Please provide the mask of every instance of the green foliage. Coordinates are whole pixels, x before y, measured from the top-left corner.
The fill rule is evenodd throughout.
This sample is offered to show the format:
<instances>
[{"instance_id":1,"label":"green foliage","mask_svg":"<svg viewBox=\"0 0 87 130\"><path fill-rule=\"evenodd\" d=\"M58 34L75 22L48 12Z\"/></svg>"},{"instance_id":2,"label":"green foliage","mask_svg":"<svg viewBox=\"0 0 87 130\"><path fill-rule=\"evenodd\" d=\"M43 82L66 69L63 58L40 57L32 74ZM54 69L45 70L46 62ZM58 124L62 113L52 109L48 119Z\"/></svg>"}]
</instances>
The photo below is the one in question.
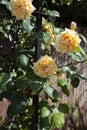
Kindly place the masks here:
<instances>
[{"instance_id":1,"label":"green foliage","mask_svg":"<svg viewBox=\"0 0 87 130\"><path fill-rule=\"evenodd\" d=\"M0 4L5 5L8 10L11 11L12 10L10 4L11 3L7 0L1 0L0 3Z\"/></svg>"},{"instance_id":2,"label":"green foliage","mask_svg":"<svg viewBox=\"0 0 87 130\"><path fill-rule=\"evenodd\" d=\"M62 87L63 86L66 84L66 80L60 79L59 78L57 84L58 82L58 86Z\"/></svg>"},{"instance_id":3,"label":"green foliage","mask_svg":"<svg viewBox=\"0 0 87 130\"><path fill-rule=\"evenodd\" d=\"M64 31L62 28L58 27L55 26L55 22L58 17L60 16L58 11L49 9L46 0L44 0L42 6L39 8L43 10L40 12L36 10L32 15L24 20L17 20L15 17L11 16L12 11L11 6L9 2L9 0L1 0L0 3L6 13L2 12L5 16L0 22L0 99L5 98L7 98L10 102L10 104L7 113L7 119L4 127L2 123L0 125L0 129L9 130L31 130L32 120L33 115L36 109L32 104L34 95L35 96L39 96L40 99L38 103L38 129L43 130L51 130L57 128L62 128L64 124L64 114L68 114L70 107L71 109L70 105L62 101L60 97L59 88L59 86L61 90L63 94L64 94L68 97L70 94L70 88L72 87L76 88L79 86L80 80L85 79L84 75L80 73L77 67L73 65L72 64L76 63L81 62L86 58L86 54L83 48L79 45L73 53L69 54L72 58L71 66L65 65L61 66L59 70L56 70L59 71L62 75L63 73L65 77L62 76L58 77L57 82L58 87L55 89L50 83L50 77L44 78L42 78L36 75L34 71L34 64L38 58L37 59L36 52L36 43L38 44L41 40L41 44L42 48L38 48L41 50L40 55L49 54L52 56L52 50L55 45L55 39L57 35ZM36 17L38 14L42 15L42 28L41 28L37 31ZM72 3L72 0L60 0L61 4L66 4L68 5ZM83 35L79 34L79 35L86 44L87 42L86 38ZM73 114L75 117L77 112L76 110L78 109L73 108ZM57 78L58 71L54 74ZM59 104L58 107L56 105L55 107L55 102ZM51 2L54 3L58 3L55 0ZM3 40L7 40L8 42L5 41L5 46ZM0 123L2 120L0 117ZM44 66L44 70L45 72L45 68ZM51 104L49 102L50 100Z\"/></svg>"},{"instance_id":4,"label":"green foliage","mask_svg":"<svg viewBox=\"0 0 87 130\"><path fill-rule=\"evenodd\" d=\"M56 89L52 88L51 86L45 85L43 89L46 93L48 97L50 97L52 99L57 99L59 95Z\"/></svg>"},{"instance_id":5,"label":"green foliage","mask_svg":"<svg viewBox=\"0 0 87 130\"><path fill-rule=\"evenodd\" d=\"M26 55L22 54L18 56L16 60L17 63L16 63L18 67L27 67L29 59Z\"/></svg>"},{"instance_id":6,"label":"green foliage","mask_svg":"<svg viewBox=\"0 0 87 130\"><path fill-rule=\"evenodd\" d=\"M41 115L40 113L41 118L42 118L46 117L50 115L50 113L49 109L45 106L43 106L40 111L41 111Z\"/></svg>"},{"instance_id":7,"label":"green foliage","mask_svg":"<svg viewBox=\"0 0 87 130\"><path fill-rule=\"evenodd\" d=\"M59 87L61 87L63 93L67 95L68 97L70 94L70 92L69 87L70 89L69 85L66 80L60 79L58 79L57 83Z\"/></svg>"},{"instance_id":8,"label":"green foliage","mask_svg":"<svg viewBox=\"0 0 87 130\"><path fill-rule=\"evenodd\" d=\"M49 128L49 118L48 118L50 114L50 109L49 111L48 106L44 106L44 103L40 110L40 121L41 129L45 128Z\"/></svg>"},{"instance_id":9,"label":"green foliage","mask_svg":"<svg viewBox=\"0 0 87 130\"><path fill-rule=\"evenodd\" d=\"M31 32L34 27L34 24L31 23L31 19L29 18L27 18L27 19L23 21L23 26L26 32L30 35Z\"/></svg>"},{"instance_id":10,"label":"green foliage","mask_svg":"<svg viewBox=\"0 0 87 130\"><path fill-rule=\"evenodd\" d=\"M72 106L72 113L74 117L78 117L78 108L76 106Z\"/></svg>"},{"instance_id":11,"label":"green foliage","mask_svg":"<svg viewBox=\"0 0 87 130\"><path fill-rule=\"evenodd\" d=\"M64 118L62 114L54 113L52 114L51 114L49 119L50 125L52 125L53 128L61 128L64 124Z\"/></svg>"},{"instance_id":12,"label":"green foliage","mask_svg":"<svg viewBox=\"0 0 87 130\"><path fill-rule=\"evenodd\" d=\"M65 84L62 88L63 93L67 95L68 97L70 94L69 85L67 84Z\"/></svg>"},{"instance_id":13,"label":"green foliage","mask_svg":"<svg viewBox=\"0 0 87 130\"><path fill-rule=\"evenodd\" d=\"M50 17L51 16L55 17L59 17L59 12L55 10L51 10L53 11L49 10L45 9L47 8L43 8L43 12L46 13L44 14Z\"/></svg>"},{"instance_id":14,"label":"green foliage","mask_svg":"<svg viewBox=\"0 0 87 130\"><path fill-rule=\"evenodd\" d=\"M62 72L66 72L70 70L68 66L64 66L66 67L62 67L61 70Z\"/></svg>"},{"instance_id":15,"label":"green foliage","mask_svg":"<svg viewBox=\"0 0 87 130\"><path fill-rule=\"evenodd\" d=\"M69 5L74 1L72 0L60 0L60 1L62 5L65 4Z\"/></svg>"},{"instance_id":16,"label":"green foliage","mask_svg":"<svg viewBox=\"0 0 87 130\"><path fill-rule=\"evenodd\" d=\"M71 83L73 87L76 87L74 88L78 87L80 81L78 77L72 77Z\"/></svg>"},{"instance_id":17,"label":"green foliage","mask_svg":"<svg viewBox=\"0 0 87 130\"><path fill-rule=\"evenodd\" d=\"M21 112L23 105L23 104L21 103L26 102L26 98L25 97L15 93L11 93L13 94L9 94L8 96L11 102L11 107L10 105L8 112L9 110L8 114L12 113L13 114L19 114Z\"/></svg>"},{"instance_id":18,"label":"green foliage","mask_svg":"<svg viewBox=\"0 0 87 130\"><path fill-rule=\"evenodd\" d=\"M68 113L69 111L69 105L66 103L60 103L58 108L60 112L64 113Z\"/></svg>"},{"instance_id":19,"label":"green foliage","mask_svg":"<svg viewBox=\"0 0 87 130\"><path fill-rule=\"evenodd\" d=\"M84 42L86 44L87 44L87 40L85 36L81 34L80 35L80 36Z\"/></svg>"}]
</instances>

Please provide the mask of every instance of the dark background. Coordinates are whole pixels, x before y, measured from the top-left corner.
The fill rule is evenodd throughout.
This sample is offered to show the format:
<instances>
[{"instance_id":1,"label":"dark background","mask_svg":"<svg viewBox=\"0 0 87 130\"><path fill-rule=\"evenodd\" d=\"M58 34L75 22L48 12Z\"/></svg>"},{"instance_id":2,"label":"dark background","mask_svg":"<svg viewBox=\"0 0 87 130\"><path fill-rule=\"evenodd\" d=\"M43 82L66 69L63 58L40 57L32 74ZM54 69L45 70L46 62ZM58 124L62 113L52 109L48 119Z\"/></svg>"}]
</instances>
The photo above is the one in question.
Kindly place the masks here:
<instances>
[{"instance_id":1,"label":"dark background","mask_svg":"<svg viewBox=\"0 0 87 130\"><path fill-rule=\"evenodd\" d=\"M58 22L67 23L71 23L69 22L74 21L78 23L78 25L82 26L86 26L87 24L87 0L82 0L78 2L77 0L73 0L73 1L69 6L65 4L61 5L60 2L60 0L56 0L57 3L53 5L51 1L52 0L47 0L47 1L49 8L49 9L54 10L52 9L59 11L60 12L60 16L57 20Z\"/></svg>"}]
</instances>

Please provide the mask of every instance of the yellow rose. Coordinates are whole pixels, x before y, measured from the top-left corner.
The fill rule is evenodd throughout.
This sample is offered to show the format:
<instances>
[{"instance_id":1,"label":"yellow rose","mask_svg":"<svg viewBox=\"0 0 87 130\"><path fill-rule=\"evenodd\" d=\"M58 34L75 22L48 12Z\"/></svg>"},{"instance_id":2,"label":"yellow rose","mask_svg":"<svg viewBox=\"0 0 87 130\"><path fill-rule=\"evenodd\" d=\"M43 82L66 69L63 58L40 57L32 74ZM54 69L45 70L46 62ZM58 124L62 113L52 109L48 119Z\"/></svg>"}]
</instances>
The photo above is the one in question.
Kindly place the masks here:
<instances>
[{"instance_id":1,"label":"yellow rose","mask_svg":"<svg viewBox=\"0 0 87 130\"><path fill-rule=\"evenodd\" d=\"M75 31L69 29L65 29L65 31L56 36L56 40L55 45L56 50L62 53L69 53L74 52L76 48L79 44L81 41L81 40L78 35L77 35Z\"/></svg>"},{"instance_id":2,"label":"yellow rose","mask_svg":"<svg viewBox=\"0 0 87 130\"><path fill-rule=\"evenodd\" d=\"M54 73L55 75L55 73L57 69L57 67L53 59L47 55L43 56L34 64L34 73L39 76L43 78L46 78L52 76Z\"/></svg>"},{"instance_id":3,"label":"yellow rose","mask_svg":"<svg viewBox=\"0 0 87 130\"><path fill-rule=\"evenodd\" d=\"M73 20L70 25L70 29L75 30L77 29L77 22L76 24Z\"/></svg>"},{"instance_id":4,"label":"yellow rose","mask_svg":"<svg viewBox=\"0 0 87 130\"><path fill-rule=\"evenodd\" d=\"M10 0L10 2L12 9L12 15L16 17L18 19L23 19L21 20L25 19L32 14L33 11L34 13L35 8L32 4L32 0Z\"/></svg>"}]
</instances>

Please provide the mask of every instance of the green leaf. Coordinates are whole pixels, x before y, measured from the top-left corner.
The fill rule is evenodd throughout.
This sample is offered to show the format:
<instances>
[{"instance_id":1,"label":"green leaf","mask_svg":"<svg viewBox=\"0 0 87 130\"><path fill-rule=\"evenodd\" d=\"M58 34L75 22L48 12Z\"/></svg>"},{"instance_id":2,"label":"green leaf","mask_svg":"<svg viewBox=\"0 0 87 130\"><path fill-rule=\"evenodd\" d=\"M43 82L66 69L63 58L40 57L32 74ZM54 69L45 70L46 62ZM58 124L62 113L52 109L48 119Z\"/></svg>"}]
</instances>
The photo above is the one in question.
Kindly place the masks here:
<instances>
[{"instance_id":1,"label":"green leaf","mask_svg":"<svg viewBox=\"0 0 87 130\"><path fill-rule=\"evenodd\" d=\"M81 51L79 46L77 46L75 50L75 52L76 52L80 53Z\"/></svg>"},{"instance_id":2,"label":"green leaf","mask_svg":"<svg viewBox=\"0 0 87 130\"><path fill-rule=\"evenodd\" d=\"M2 26L0 26L0 31L1 33L5 33Z\"/></svg>"},{"instance_id":3,"label":"green leaf","mask_svg":"<svg viewBox=\"0 0 87 130\"><path fill-rule=\"evenodd\" d=\"M65 84L62 88L63 93L67 95L68 97L70 95L69 86L68 84Z\"/></svg>"},{"instance_id":4,"label":"green leaf","mask_svg":"<svg viewBox=\"0 0 87 130\"><path fill-rule=\"evenodd\" d=\"M48 32L44 32L43 34L43 38L45 43L49 43L51 41L50 36Z\"/></svg>"},{"instance_id":5,"label":"green leaf","mask_svg":"<svg viewBox=\"0 0 87 130\"><path fill-rule=\"evenodd\" d=\"M19 55L16 59L16 63L17 67L22 68L20 67L25 67L25 69L28 65L29 57L24 54Z\"/></svg>"},{"instance_id":6,"label":"green leaf","mask_svg":"<svg viewBox=\"0 0 87 130\"><path fill-rule=\"evenodd\" d=\"M9 81L10 82L12 80L9 74L5 73L2 73L0 76L0 85L3 86L7 85Z\"/></svg>"},{"instance_id":7,"label":"green leaf","mask_svg":"<svg viewBox=\"0 0 87 130\"><path fill-rule=\"evenodd\" d=\"M54 10L51 10L53 11L46 9L48 8L43 8L43 10L44 14L48 16L59 17L60 15L58 11Z\"/></svg>"},{"instance_id":8,"label":"green leaf","mask_svg":"<svg viewBox=\"0 0 87 130\"><path fill-rule=\"evenodd\" d=\"M57 90L48 85L45 85L43 89L46 93L51 99L57 99L59 95Z\"/></svg>"},{"instance_id":9,"label":"green leaf","mask_svg":"<svg viewBox=\"0 0 87 130\"><path fill-rule=\"evenodd\" d=\"M52 113L58 113L59 114L60 113L57 107L54 106L56 105L52 105L51 107Z\"/></svg>"},{"instance_id":10,"label":"green leaf","mask_svg":"<svg viewBox=\"0 0 87 130\"><path fill-rule=\"evenodd\" d=\"M60 112L64 113L68 113L69 111L69 105L66 103L60 103L58 108Z\"/></svg>"},{"instance_id":11,"label":"green leaf","mask_svg":"<svg viewBox=\"0 0 87 130\"><path fill-rule=\"evenodd\" d=\"M59 17L60 15L58 11L54 10L50 11L50 13L51 16Z\"/></svg>"},{"instance_id":12,"label":"green leaf","mask_svg":"<svg viewBox=\"0 0 87 130\"><path fill-rule=\"evenodd\" d=\"M84 42L86 44L87 44L87 40L85 36L81 34L80 35L80 36Z\"/></svg>"},{"instance_id":13,"label":"green leaf","mask_svg":"<svg viewBox=\"0 0 87 130\"><path fill-rule=\"evenodd\" d=\"M43 106L40 111L40 117L42 118L46 117L50 115L50 111L47 106Z\"/></svg>"},{"instance_id":14,"label":"green leaf","mask_svg":"<svg viewBox=\"0 0 87 130\"><path fill-rule=\"evenodd\" d=\"M80 45L76 48L75 52L80 53L81 53L83 57L87 55L86 54L82 47Z\"/></svg>"},{"instance_id":15,"label":"green leaf","mask_svg":"<svg viewBox=\"0 0 87 130\"><path fill-rule=\"evenodd\" d=\"M28 84L31 90L32 90L32 94L39 94L41 92L42 88L42 82L36 81L32 81L28 80Z\"/></svg>"},{"instance_id":16,"label":"green leaf","mask_svg":"<svg viewBox=\"0 0 87 130\"><path fill-rule=\"evenodd\" d=\"M85 57L86 55L85 51L84 50L81 46L79 46L82 56Z\"/></svg>"},{"instance_id":17,"label":"green leaf","mask_svg":"<svg viewBox=\"0 0 87 130\"><path fill-rule=\"evenodd\" d=\"M78 118L78 110L76 110L78 109L74 110L72 114L73 114L74 117Z\"/></svg>"},{"instance_id":18,"label":"green leaf","mask_svg":"<svg viewBox=\"0 0 87 130\"><path fill-rule=\"evenodd\" d=\"M52 23L54 23L56 21L56 17L50 15L49 18Z\"/></svg>"},{"instance_id":19,"label":"green leaf","mask_svg":"<svg viewBox=\"0 0 87 130\"><path fill-rule=\"evenodd\" d=\"M26 20L23 20L23 26L27 33L30 35L31 32L34 27L34 26L35 25L31 24L31 20L29 16Z\"/></svg>"},{"instance_id":20,"label":"green leaf","mask_svg":"<svg viewBox=\"0 0 87 130\"><path fill-rule=\"evenodd\" d=\"M62 87L63 86L66 84L66 80L60 79L58 79L57 82L58 86Z\"/></svg>"},{"instance_id":21,"label":"green leaf","mask_svg":"<svg viewBox=\"0 0 87 130\"><path fill-rule=\"evenodd\" d=\"M62 128L64 124L64 116L62 114L54 113L50 115L49 120L50 125L54 128Z\"/></svg>"},{"instance_id":22,"label":"green leaf","mask_svg":"<svg viewBox=\"0 0 87 130\"><path fill-rule=\"evenodd\" d=\"M75 61L80 61L84 58L83 57L80 53L75 52L70 54Z\"/></svg>"},{"instance_id":23,"label":"green leaf","mask_svg":"<svg viewBox=\"0 0 87 130\"><path fill-rule=\"evenodd\" d=\"M77 77L73 77L71 81L72 86L75 88L77 88L80 82L80 79Z\"/></svg>"},{"instance_id":24,"label":"green leaf","mask_svg":"<svg viewBox=\"0 0 87 130\"><path fill-rule=\"evenodd\" d=\"M77 73L76 72L76 76L82 79L86 80L87 79L83 74Z\"/></svg>"},{"instance_id":25,"label":"green leaf","mask_svg":"<svg viewBox=\"0 0 87 130\"><path fill-rule=\"evenodd\" d=\"M17 81L17 85L19 86L18 89L23 90L25 90L29 87L28 82L26 79L21 79Z\"/></svg>"},{"instance_id":26,"label":"green leaf","mask_svg":"<svg viewBox=\"0 0 87 130\"><path fill-rule=\"evenodd\" d=\"M69 6L73 1L74 0L60 0L61 4L61 5L65 4Z\"/></svg>"},{"instance_id":27,"label":"green leaf","mask_svg":"<svg viewBox=\"0 0 87 130\"><path fill-rule=\"evenodd\" d=\"M40 118L40 124L41 130L48 130L49 128L49 118L47 117L43 117L45 118Z\"/></svg>"},{"instance_id":28,"label":"green leaf","mask_svg":"<svg viewBox=\"0 0 87 130\"><path fill-rule=\"evenodd\" d=\"M71 66L70 69L75 72L77 69L77 67L75 66Z\"/></svg>"},{"instance_id":29,"label":"green leaf","mask_svg":"<svg viewBox=\"0 0 87 130\"><path fill-rule=\"evenodd\" d=\"M0 26L0 33L1 37L3 37L7 38L8 36L6 32L3 28L4 27Z\"/></svg>"},{"instance_id":30,"label":"green leaf","mask_svg":"<svg viewBox=\"0 0 87 130\"><path fill-rule=\"evenodd\" d=\"M41 130L47 130L49 127L49 119L48 118L50 114L50 110L48 108L48 103L44 101L42 101L40 105L41 109L40 107L40 124Z\"/></svg>"},{"instance_id":31,"label":"green leaf","mask_svg":"<svg viewBox=\"0 0 87 130\"><path fill-rule=\"evenodd\" d=\"M64 74L65 72L70 70L70 68L66 66L64 67L62 67L61 70Z\"/></svg>"},{"instance_id":32,"label":"green leaf","mask_svg":"<svg viewBox=\"0 0 87 130\"><path fill-rule=\"evenodd\" d=\"M25 97L22 95L23 96L16 94L18 93L9 93L8 98L11 102L11 104L9 108L8 112L9 114L13 113L11 114L16 114L20 113L23 107L23 102L26 102L27 101Z\"/></svg>"},{"instance_id":33,"label":"green leaf","mask_svg":"<svg viewBox=\"0 0 87 130\"><path fill-rule=\"evenodd\" d=\"M33 71L32 72L28 72L27 75L28 84L31 89L33 94L39 93L43 86L43 83L47 80L39 77L40 76L35 75Z\"/></svg>"},{"instance_id":34,"label":"green leaf","mask_svg":"<svg viewBox=\"0 0 87 130\"><path fill-rule=\"evenodd\" d=\"M8 10L11 11L12 10L10 4L11 3L6 0L1 0L0 3L1 4L5 5Z\"/></svg>"},{"instance_id":35,"label":"green leaf","mask_svg":"<svg viewBox=\"0 0 87 130\"><path fill-rule=\"evenodd\" d=\"M40 78L39 76L35 75L33 71L29 71L31 72L27 72L27 76L28 80L33 81L37 82L35 81L42 83L42 84L47 81L46 80L45 78Z\"/></svg>"},{"instance_id":36,"label":"green leaf","mask_svg":"<svg viewBox=\"0 0 87 130\"><path fill-rule=\"evenodd\" d=\"M42 108L44 106L48 106L48 102L46 101L40 101L39 104L39 108Z\"/></svg>"},{"instance_id":37,"label":"green leaf","mask_svg":"<svg viewBox=\"0 0 87 130\"><path fill-rule=\"evenodd\" d=\"M71 78L72 72L73 71L66 71L66 76L67 78Z\"/></svg>"},{"instance_id":38,"label":"green leaf","mask_svg":"<svg viewBox=\"0 0 87 130\"><path fill-rule=\"evenodd\" d=\"M78 108L76 106L72 106L72 114L74 117L78 117Z\"/></svg>"}]
</instances>

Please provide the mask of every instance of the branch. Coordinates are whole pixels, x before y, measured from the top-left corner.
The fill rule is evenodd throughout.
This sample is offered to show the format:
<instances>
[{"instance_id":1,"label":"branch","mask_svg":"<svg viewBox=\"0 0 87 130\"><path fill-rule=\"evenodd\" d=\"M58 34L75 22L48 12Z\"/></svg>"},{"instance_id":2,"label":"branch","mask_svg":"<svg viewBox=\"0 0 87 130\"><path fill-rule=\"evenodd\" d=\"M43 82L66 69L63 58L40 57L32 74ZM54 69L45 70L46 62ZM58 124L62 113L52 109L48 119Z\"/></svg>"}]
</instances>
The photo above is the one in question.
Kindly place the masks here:
<instances>
[{"instance_id":1,"label":"branch","mask_svg":"<svg viewBox=\"0 0 87 130\"><path fill-rule=\"evenodd\" d=\"M87 61L87 59L83 59L85 60L75 62L71 62L68 64L63 65L59 66L57 67L59 68L63 68L61 67L68 66L78 64L83 63Z\"/></svg>"}]
</instances>

